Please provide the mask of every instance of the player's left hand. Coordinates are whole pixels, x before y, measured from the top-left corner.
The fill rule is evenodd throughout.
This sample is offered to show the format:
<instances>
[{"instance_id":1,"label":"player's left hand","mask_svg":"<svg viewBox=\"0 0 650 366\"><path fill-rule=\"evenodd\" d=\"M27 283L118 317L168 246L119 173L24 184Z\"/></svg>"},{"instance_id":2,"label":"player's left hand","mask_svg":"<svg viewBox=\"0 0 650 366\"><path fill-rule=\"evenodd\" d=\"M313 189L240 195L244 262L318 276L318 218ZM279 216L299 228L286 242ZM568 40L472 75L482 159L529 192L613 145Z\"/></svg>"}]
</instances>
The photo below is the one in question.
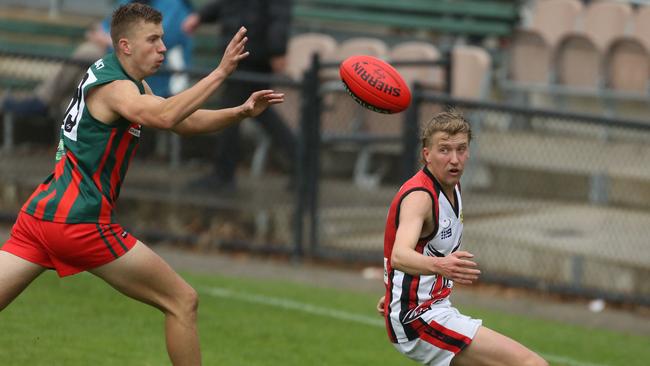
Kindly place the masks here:
<instances>
[{"instance_id":1,"label":"player's left hand","mask_svg":"<svg viewBox=\"0 0 650 366\"><path fill-rule=\"evenodd\" d=\"M272 90L262 90L254 92L242 106L244 114L248 117L255 117L262 113L265 109L274 104L278 104L284 102L284 93L277 93Z\"/></svg>"}]
</instances>

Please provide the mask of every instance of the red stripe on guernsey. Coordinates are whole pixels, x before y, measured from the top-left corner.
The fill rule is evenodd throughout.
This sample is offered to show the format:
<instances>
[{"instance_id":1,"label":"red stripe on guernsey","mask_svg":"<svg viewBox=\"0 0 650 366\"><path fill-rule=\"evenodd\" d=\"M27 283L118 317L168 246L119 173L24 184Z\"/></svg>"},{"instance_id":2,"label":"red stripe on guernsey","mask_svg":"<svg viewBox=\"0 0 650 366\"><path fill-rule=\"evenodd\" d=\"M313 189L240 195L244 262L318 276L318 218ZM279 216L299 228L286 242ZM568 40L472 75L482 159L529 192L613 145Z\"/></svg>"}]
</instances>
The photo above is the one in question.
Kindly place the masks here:
<instances>
[{"instance_id":1,"label":"red stripe on guernsey","mask_svg":"<svg viewBox=\"0 0 650 366\"><path fill-rule=\"evenodd\" d=\"M433 287L431 292L431 296L433 297L438 293L439 293L442 287L443 283L443 277L439 275L438 277L437 275L436 281Z\"/></svg>"},{"instance_id":2,"label":"red stripe on guernsey","mask_svg":"<svg viewBox=\"0 0 650 366\"><path fill-rule=\"evenodd\" d=\"M56 189L49 193L49 194L39 201L34 212L34 216L37 218L42 219L44 215L46 205L56 194Z\"/></svg>"},{"instance_id":3,"label":"red stripe on guernsey","mask_svg":"<svg viewBox=\"0 0 650 366\"><path fill-rule=\"evenodd\" d=\"M451 288L447 287L441 291L433 296L432 300L435 301L439 301L437 300L443 299L449 296L451 292Z\"/></svg>"},{"instance_id":4,"label":"red stripe on guernsey","mask_svg":"<svg viewBox=\"0 0 650 366\"><path fill-rule=\"evenodd\" d=\"M471 338L465 336L445 327L434 321L427 324L424 320L419 319L413 323L413 327L419 335L420 338L432 344L437 347L454 353L455 355L472 342Z\"/></svg>"},{"instance_id":5,"label":"red stripe on guernsey","mask_svg":"<svg viewBox=\"0 0 650 366\"><path fill-rule=\"evenodd\" d=\"M79 188L82 177L79 171L78 166L78 162L77 158L73 155L71 151L66 151L66 158L70 160L72 166L71 171L72 182L67 187L60 201L54 216L56 218L60 217L63 218L67 218L70 211L74 203L78 196L79 192Z\"/></svg>"},{"instance_id":6,"label":"red stripe on guernsey","mask_svg":"<svg viewBox=\"0 0 650 366\"><path fill-rule=\"evenodd\" d=\"M130 133L125 132L125 136L121 140L115 154L115 164L111 173L110 185L110 193L111 201L114 201L116 198L116 193L115 189L120 181L120 173L125 157L127 151L130 143L133 137Z\"/></svg>"},{"instance_id":7,"label":"red stripe on guernsey","mask_svg":"<svg viewBox=\"0 0 650 366\"><path fill-rule=\"evenodd\" d=\"M46 206L49 202L56 194L56 189L49 193L49 194L39 201L36 207L34 212L34 216L42 219L44 215ZM63 173L67 156L64 156L55 166L54 172L54 176L47 188L49 188L51 182L54 182L60 178Z\"/></svg>"},{"instance_id":8,"label":"red stripe on guernsey","mask_svg":"<svg viewBox=\"0 0 650 366\"><path fill-rule=\"evenodd\" d=\"M100 193L103 192L101 180L101 173L103 169L111 150L112 143L116 135L117 129L113 129L109 138L104 152L96 171L92 178ZM106 197L102 193L102 200L100 212L100 217L109 217L111 210L111 204L107 201Z\"/></svg>"},{"instance_id":9,"label":"red stripe on guernsey","mask_svg":"<svg viewBox=\"0 0 650 366\"><path fill-rule=\"evenodd\" d=\"M439 275L438 277L437 275L436 281L434 285L430 294L432 298L431 299L432 302L439 301L437 300L443 299L448 296L451 292L451 288L447 287L442 288L445 282L444 277Z\"/></svg>"},{"instance_id":10,"label":"red stripe on guernsey","mask_svg":"<svg viewBox=\"0 0 650 366\"><path fill-rule=\"evenodd\" d=\"M50 180L48 183L44 183L40 184L25 203L22 208L23 211L27 211L27 209L32 202L36 197L38 195L45 191L49 190L53 180Z\"/></svg>"}]
</instances>

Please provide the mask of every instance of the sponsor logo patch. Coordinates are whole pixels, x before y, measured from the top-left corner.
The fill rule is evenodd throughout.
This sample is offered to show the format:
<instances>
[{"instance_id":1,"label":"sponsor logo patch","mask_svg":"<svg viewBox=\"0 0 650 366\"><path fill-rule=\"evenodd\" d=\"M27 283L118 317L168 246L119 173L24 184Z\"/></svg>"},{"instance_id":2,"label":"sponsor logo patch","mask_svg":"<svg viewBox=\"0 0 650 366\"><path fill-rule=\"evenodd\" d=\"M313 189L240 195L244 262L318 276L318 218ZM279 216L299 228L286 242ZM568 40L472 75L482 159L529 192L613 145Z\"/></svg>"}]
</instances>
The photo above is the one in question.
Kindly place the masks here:
<instances>
[{"instance_id":1,"label":"sponsor logo patch","mask_svg":"<svg viewBox=\"0 0 650 366\"><path fill-rule=\"evenodd\" d=\"M132 135L139 138L140 137L141 129L141 125L136 125L134 124L130 126L128 132Z\"/></svg>"}]
</instances>

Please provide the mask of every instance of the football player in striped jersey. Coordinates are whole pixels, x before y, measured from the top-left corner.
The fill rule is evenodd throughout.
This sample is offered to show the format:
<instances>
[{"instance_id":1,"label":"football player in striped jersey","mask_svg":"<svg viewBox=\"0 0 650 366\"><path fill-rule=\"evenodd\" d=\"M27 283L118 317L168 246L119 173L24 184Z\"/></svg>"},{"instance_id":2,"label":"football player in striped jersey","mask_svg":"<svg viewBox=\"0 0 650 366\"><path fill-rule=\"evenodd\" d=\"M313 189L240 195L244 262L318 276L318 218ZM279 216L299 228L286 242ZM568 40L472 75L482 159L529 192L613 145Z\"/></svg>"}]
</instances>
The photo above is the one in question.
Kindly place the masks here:
<instances>
[{"instance_id":1,"label":"football player in striped jersey","mask_svg":"<svg viewBox=\"0 0 650 366\"><path fill-rule=\"evenodd\" d=\"M384 245L384 278L386 292L378 304L378 311L385 316L388 335L396 349L412 359L431 366L477 366L484 365L525 366L548 366L541 357L517 342L482 325L482 321L461 314L451 304L449 299L454 283L470 284L477 280L480 273L471 253L462 250L463 212L460 181L469 153L471 126L459 112L450 111L438 114L425 126L422 135L422 155L424 167L400 187L390 206L385 230Z\"/></svg>"}]
</instances>

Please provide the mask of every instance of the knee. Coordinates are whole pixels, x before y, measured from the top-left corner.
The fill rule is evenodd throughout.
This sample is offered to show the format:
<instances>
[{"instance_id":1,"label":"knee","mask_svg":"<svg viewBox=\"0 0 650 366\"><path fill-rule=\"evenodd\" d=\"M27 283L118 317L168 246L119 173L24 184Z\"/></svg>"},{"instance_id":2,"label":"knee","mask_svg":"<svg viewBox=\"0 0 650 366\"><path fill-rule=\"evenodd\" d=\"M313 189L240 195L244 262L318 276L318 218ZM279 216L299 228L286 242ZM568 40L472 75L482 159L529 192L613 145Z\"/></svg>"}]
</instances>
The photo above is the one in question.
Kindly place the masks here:
<instances>
[{"instance_id":1,"label":"knee","mask_svg":"<svg viewBox=\"0 0 650 366\"><path fill-rule=\"evenodd\" d=\"M198 294L195 289L188 285L185 285L175 293L174 298L172 302L172 306L168 307L167 311L179 317L186 318L195 318L198 310L198 302L199 304Z\"/></svg>"},{"instance_id":2,"label":"knee","mask_svg":"<svg viewBox=\"0 0 650 366\"><path fill-rule=\"evenodd\" d=\"M180 297L180 301L182 305L183 310L187 313L194 314L198 311L199 299L198 293L195 289L188 285L186 289L185 289Z\"/></svg>"}]
</instances>

